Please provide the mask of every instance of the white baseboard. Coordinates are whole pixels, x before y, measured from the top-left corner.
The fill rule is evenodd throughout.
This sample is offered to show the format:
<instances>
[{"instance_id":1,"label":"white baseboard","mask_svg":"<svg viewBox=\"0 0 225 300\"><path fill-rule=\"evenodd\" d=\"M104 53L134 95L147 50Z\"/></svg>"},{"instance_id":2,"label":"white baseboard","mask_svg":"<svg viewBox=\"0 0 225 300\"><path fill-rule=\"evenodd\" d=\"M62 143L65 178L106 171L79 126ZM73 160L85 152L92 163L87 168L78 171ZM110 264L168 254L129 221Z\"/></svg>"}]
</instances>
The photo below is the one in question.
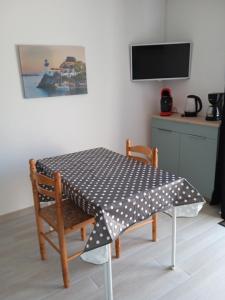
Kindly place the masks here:
<instances>
[{"instance_id":1,"label":"white baseboard","mask_svg":"<svg viewBox=\"0 0 225 300\"><path fill-rule=\"evenodd\" d=\"M32 206L22 209L12 212L1 215L0 216L0 223L3 222L13 219L17 217L26 216L24 215L33 214L34 212L34 208L35 207Z\"/></svg>"}]
</instances>

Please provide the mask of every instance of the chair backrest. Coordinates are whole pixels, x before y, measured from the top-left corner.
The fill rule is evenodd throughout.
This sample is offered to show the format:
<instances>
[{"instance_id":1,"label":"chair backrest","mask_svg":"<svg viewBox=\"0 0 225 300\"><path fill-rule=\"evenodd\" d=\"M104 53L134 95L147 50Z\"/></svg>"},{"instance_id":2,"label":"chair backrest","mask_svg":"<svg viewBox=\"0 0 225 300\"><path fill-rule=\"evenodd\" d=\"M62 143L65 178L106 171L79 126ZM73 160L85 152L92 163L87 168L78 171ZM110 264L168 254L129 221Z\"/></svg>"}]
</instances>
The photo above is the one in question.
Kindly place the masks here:
<instances>
[{"instance_id":1,"label":"chair backrest","mask_svg":"<svg viewBox=\"0 0 225 300\"><path fill-rule=\"evenodd\" d=\"M132 143L130 139L129 138L126 142L126 155L130 158L148 164L150 163L153 167L158 168L158 150L155 146L155 148L151 148L147 146L137 145L132 145Z\"/></svg>"},{"instance_id":2,"label":"chair backrest","mask_svg":"<svg viewBox=\"0 0 225 300\"><path fill-rule=\"evenodd\" d=\"M46 176L37 172L35 159L34 161L32 158L29 162L30 166L30 177L31 179L33 192L35 208L38 212L40 209L40 200L39 195L50 197L54 202L55 200L56 208L56 216L58 225L62 225L63 223L62 210L62 189L61 176L59 172L55 172L53 178L53 179Z\"/></svg>"}]
</instances>

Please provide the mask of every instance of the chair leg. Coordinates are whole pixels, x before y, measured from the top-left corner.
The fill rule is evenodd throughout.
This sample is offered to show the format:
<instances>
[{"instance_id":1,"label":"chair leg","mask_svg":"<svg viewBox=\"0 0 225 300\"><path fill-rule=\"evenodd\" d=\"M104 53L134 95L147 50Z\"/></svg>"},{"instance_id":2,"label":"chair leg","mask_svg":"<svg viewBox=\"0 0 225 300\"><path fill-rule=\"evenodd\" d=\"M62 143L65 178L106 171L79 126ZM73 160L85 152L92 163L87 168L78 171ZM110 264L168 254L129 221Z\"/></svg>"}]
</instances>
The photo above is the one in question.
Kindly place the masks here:
<instances>
[{"instance_id":1,"label":"chair leg","mask_svg":"<svg viewBox=\"0 0 225 300\"><path fill-rule=\"evenodd\" d=\"M44 226L43 221L41 217L39 217L37 212L35 212L36 218L37 231L39 243L40 252L41 258L42 260L46 260L47 259L47 255L45 242L46 242L43 236L41 235L44 234Z\"/></svg>"},{"instance_id":2,"label":"chair leg","mask_svg":"<svg viewBox=\"0 0 225 300\"><path fill-rule=\"evenodd\" d=\"M68 288L70 283L69 272L68 261L67 248L65 238L64 236L59 234L59 242L60 252L61 264L63 277L64 285L65 288Z\"/></svg>"},{"instance_id":3,"label":"chair leg","mask_svg":"<svg viewBox=\"0 0 225 300\"><path fill-rule=\"evenodd\" d=\"M115 241L115 248L116 258L119 258L120 256L121 250L121 246L120 237L118 237Z\"/></svg>"},{"instance_id":4,"label":"chair leg","mask_svg":"<svg viewBox=\"0 0 225 300\"><path fill-rule=\"evenodd\" d=\"M65 288L69 288L70 283L69 272L69 268L67 259L65 259L65 258L61 256L61 260L62 270L64 285Z\"/></svg>"},{"instance_id":5,"label":"chair leg","mask_svg":"<svg viewBox=\"0 0 225 300\"><path fill-rule=\"evenodd\" d=\"M85 226L81 228L81 237L82 241L85 241L87 237L86 234L86 226Z\"/></svg>"},{"instance_id":6,"label":"chair leg","mask_svg":"<svg viewBox=\"0 0 225 300\"><path fill-rule=\"evenodd\" d=\"M152 223L152 239L153 241L157 241L157 214L154 214L152 217L153 222Z\"/></svg>"}]
</instances>

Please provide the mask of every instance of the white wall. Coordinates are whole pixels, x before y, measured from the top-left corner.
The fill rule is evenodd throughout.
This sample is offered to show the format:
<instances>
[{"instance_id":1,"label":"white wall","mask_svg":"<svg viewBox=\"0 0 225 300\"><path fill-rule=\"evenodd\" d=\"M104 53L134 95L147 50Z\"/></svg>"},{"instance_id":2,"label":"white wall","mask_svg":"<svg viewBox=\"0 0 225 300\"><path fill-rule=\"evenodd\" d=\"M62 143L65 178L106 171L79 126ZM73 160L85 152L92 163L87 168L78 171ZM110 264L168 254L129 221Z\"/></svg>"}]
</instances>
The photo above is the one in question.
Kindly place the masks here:
<instances>
[{"instance_id":1,"label":"white wall","mask_svg":"<svg viewBox=\"0 0 225 300\"><path fill-rule=\"evenodd\" d=\"M0 35L1 39L0 58L1 71L0 76L1 89L0 106L0 215L32 205L32 201L28 168L28 159L45 157L98 146L104 146L122 152L125 138L132 137L135 141L145 143L150 141L150 115L158 109L159 83L131 83L129 77L129 67L128 44L132 42L159 41L163 39L165 0L41 0L37 1L23 0L18 1L8 0L0 0ZM23 99L15 44L81 45L86 47L87 76L88 80L88 95L33 99Z\"/></svg>"},{"instance_id":2,"label":"white wall","mask_svg":"<svg viewBox=\"0 0 225 300\"><path fill-rule=\"evenodd\" d=\"M193 52L191 77L189 80L172 82L167 83L173 88L174 96L174 105L178 107L178 111L183 112L185 97L189 94L196 94L200 96L203 102L203 108L202 115L205 115L208 105L208 93L224 91L225 73L225 0L167 0L166 18L165 27L166 41L193 41Z\"/></svg>"}]
</instances>

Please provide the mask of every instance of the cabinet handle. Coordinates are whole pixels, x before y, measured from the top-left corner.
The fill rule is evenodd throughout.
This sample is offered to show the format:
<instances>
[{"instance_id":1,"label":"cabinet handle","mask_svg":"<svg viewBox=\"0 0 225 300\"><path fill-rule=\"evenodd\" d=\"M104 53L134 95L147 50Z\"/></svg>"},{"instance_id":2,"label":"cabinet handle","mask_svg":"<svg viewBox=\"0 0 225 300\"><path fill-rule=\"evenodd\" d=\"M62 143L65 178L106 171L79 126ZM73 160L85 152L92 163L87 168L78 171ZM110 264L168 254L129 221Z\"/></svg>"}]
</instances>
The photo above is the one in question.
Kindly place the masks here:
<instances>
[{"instance_id":1,"label":"cabinet handle","mask_svg":"<svg viewBox=\"0 0 225 300\"><path fill-rule=\"evenodd\" d=\"M166 132L171 133L174 131L166 129L157 128L158 130Z\"/></svg>"},{"instance_id":2,"label":"cabinet handle","mask_svg":"<svg viewBox=\"0 0 225 300\"><path fill-rule=\"evenodd\" d=\"M205 140L208 138L206 137L197 135L193 135L189 134L188 136L189 136L194 139L198 139Z\"/></svg>"}]
</instances>

